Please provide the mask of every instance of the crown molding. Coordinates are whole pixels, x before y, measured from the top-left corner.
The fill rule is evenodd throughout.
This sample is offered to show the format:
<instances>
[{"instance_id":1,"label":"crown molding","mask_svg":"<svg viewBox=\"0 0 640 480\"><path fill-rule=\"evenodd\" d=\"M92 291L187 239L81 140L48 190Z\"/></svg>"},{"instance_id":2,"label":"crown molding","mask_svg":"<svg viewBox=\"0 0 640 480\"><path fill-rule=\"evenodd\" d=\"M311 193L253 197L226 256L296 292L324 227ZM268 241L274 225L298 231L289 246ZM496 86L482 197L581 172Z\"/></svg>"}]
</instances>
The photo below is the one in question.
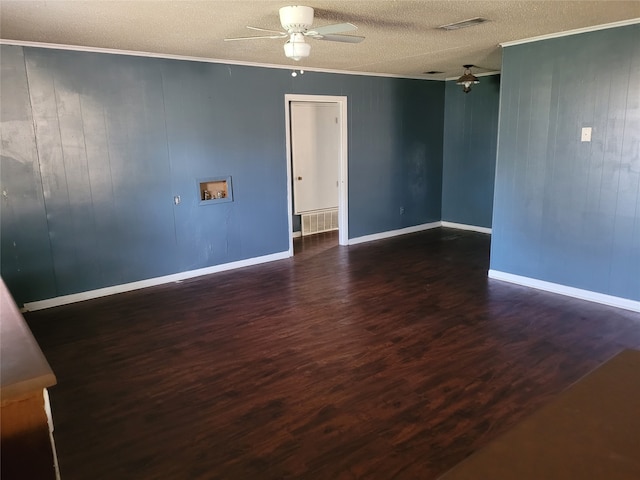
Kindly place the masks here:
<instances>
[{"instance_id":1,"label":"crown molding","mask_svg":"<svg viewBox=\"0 0 640 480\"><path fill-rule=\"evenodd\" d=\"M426 78L420 75L406 75L388 74L372 72L364 72L318 68L301 65L284 65L210 58L149 52L130 50L125 50L97 47L71 45L29 41L6 39L0 38L0 44L11 45L33 48L38 48L118 55L165 59L185 61L254 67L286 70L290 71L297 70L303 70L306 72L312 72L347 75L410 79L429 81L444 81L439 79Z\"/></svg>"},{"instance_id":2,"label":"crown molding","mask_svg":"<svg viewBox=\"0 0 640 480\"><path fill-rule=\"evenodd\" d=\"M640 18L631 19L587 27L539 36L529 38L504 42L499 44L502 48L512 46L540 41L550 39L557 38L602 30L632 25L640 23Z\"/></svg>"}]
</instances>

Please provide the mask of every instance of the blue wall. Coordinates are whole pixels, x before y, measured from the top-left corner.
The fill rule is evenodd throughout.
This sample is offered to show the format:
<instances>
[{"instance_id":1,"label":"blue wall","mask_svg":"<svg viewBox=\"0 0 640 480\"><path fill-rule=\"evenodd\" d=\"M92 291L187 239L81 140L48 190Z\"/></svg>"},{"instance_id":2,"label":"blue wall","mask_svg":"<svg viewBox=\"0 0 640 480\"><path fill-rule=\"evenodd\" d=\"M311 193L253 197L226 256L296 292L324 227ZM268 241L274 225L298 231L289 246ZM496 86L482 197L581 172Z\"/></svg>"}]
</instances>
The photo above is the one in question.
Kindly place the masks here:
<instances>
[{"instance_id":1,"label":"blue wall","mask_svg":"<svg viewBox=\"0 0 640 480\"><path fill-rule=\"evenodd\" d=\"M640 82L640 25L622 27L509 47L503 51L502 88L494 207L491 269L633 300L640 300ZM592 143L580 143L580 131L583 126L593 126Z\"/></svg>"},{"instance_id":2,"label":"blue wall","mask_svg":"<svg viewBox=\"0 0 640 480\"><path fill-rule=\"evenodd\" d=\"M18 304L286 251L288 247L284 95L288 93L348 96L349 132L349 233L351 238L440 220L442 191L442 153L444 86L442 82L308 72L293 79L287 70L5 46L1 47L2 98L0 116L2 128L2 200L1 273ZM232 175L234 202L199 207L196 178ZM174 206L173 195L181 195L182 204Z\"/></svg>"},{"instance_id":3,"label":"blue wall","mask_svg":"<svg viewBox=\"0 0 640 480\"><path fill-rule=\"evenodd\" d=\"M19 298L25 298L29 292L37 292L43 299L57 295L52 255L34 132L34 128L22 49L0 47L0 119L1 123L0 182L2 193L0 200L0 235L1 273L14 295L20 294Z\"/></svg>"},{"instance_id":4,"label":"blue wall","mask_svg":"<svg viewBox=\"0 0 640 480\"><path fill-rule=\"evenodd\" d=\"M446 81L445 98L443 157L442 220L474 226L491 228L494 187L499 103L500 75L482 76L479 84L473 86L471 92L466 95L454 81Z\"/></svg>"}]
</instances>

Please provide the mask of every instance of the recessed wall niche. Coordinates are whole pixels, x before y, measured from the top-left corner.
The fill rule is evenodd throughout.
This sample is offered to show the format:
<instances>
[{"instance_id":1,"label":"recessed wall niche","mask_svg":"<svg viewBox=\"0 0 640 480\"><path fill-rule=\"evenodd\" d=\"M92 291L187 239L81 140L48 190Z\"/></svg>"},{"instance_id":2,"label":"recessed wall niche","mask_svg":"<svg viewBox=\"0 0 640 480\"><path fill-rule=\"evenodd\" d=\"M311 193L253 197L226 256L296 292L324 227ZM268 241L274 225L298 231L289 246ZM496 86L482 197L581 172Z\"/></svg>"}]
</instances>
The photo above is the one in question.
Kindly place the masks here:
<instances>
[{"instance_id":1,"label":"recessed wall niche","mask_svg":"<svg viewBox=\"0 0 640 480\"><path fill-rule=\"evenodd\" d=\"M200 200L199 205L207 205L230 202L233 201L233 193L232 189L231 176L226 176L224 177L212 177L200 179L197 180L198 194Z\"/></svg>"}]
</instances>

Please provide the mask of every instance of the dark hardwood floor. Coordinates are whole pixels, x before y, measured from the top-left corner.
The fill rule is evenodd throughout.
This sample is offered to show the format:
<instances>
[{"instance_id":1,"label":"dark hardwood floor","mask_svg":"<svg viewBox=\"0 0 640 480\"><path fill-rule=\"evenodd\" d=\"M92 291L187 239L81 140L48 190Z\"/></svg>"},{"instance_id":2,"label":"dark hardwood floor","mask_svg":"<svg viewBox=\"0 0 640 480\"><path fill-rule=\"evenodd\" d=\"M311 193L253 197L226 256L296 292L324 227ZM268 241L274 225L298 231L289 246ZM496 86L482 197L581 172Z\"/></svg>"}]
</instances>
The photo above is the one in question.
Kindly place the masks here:
<instances>
[{"instance_id":1,"label":"dark hardwood floor","mask_svg":"<svg viewBox=\"0 0 640 480\"><path fill-rule=\"evenodd\" d=\"M443 228L350 247L338 247L335 232L296 241L294 258L46 310L25 315L60 382L50 392L62 479L434 479L624 348L640 348L640 314L573 299L488 279L490 236Z\"/></svg>"}]
</instances>

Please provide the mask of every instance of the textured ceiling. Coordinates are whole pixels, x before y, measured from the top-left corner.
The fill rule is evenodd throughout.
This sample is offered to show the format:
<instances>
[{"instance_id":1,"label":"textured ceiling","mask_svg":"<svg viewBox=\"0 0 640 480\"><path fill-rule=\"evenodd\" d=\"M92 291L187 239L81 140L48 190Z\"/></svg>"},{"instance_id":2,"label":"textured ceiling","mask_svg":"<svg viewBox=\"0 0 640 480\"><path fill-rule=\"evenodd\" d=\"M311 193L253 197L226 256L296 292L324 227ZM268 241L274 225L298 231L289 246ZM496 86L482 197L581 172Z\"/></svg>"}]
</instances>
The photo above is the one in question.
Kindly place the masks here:
<instances>
[{"instance_id":1,"label":"textured ceiling","mask_svg":"<svg viewBox=\"0 0 640 480\"><path fill-rule=\"evenodd\" d=\"M256 33L244 28L249 25L280 30L278 8L292 3L268 1L110 1L55 0L51 1L0 0L0 35L1 39L104 48L266 64L442 79L462 74L462 64L477 64L476 73L500 70L501 54L499 43L636 18L640 17L640 1L369 1L306 1L302 4L315 7L315 27L333 23L350 22L358 26L356 34L367 37L363 43L349 44L312 40L311 57L298 62L285 58L283 49L284 40L265 39L240 42L223 42L224 37L250 36ZM440 25L472 18L484 17L490 22L457 31L446 31L435 29ZM443 71L441 75L424 75L423 71Z\"/></svg>"}]
</instances>

